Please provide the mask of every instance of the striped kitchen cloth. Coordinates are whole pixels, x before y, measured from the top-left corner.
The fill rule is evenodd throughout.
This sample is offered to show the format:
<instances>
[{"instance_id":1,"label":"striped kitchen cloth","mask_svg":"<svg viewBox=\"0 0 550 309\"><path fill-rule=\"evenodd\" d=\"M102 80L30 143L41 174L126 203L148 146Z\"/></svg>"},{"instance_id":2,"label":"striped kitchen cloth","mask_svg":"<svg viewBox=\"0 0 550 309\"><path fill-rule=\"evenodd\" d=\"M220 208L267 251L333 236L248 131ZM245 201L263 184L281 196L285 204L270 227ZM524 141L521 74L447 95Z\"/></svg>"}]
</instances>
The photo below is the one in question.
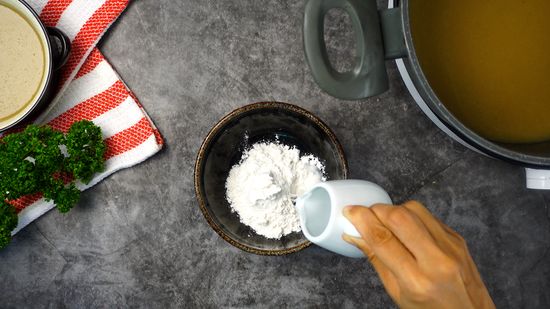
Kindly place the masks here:
<instances>
[{"instance_id":1,"label":"striped kitchen cloth","mask_svg":"<svg viewBox=\"0 0 550 309\"><path fill-rule=\"evenodd\" d=\"M72 43L69 58L61 72L61 84L59 90L48 109L35 121L42 124L46 123L56 129L66 132L73 122L85 119L90 120L101 127L107 147L105 171L95 176L89 184L76 184L82 190L89 188L116 171L140 163L160 150L163 145L162 137L135 97L95 46L108 27L116 20L128 4L128 0L26 0L41 18L45 25L59 28L68 36ZM20 198L12 203L17 208L19 216L19 224L12 234L16 233L28 224L55 206L52 202L46 202L40 194Z\"/></svg>"}]
</instances>

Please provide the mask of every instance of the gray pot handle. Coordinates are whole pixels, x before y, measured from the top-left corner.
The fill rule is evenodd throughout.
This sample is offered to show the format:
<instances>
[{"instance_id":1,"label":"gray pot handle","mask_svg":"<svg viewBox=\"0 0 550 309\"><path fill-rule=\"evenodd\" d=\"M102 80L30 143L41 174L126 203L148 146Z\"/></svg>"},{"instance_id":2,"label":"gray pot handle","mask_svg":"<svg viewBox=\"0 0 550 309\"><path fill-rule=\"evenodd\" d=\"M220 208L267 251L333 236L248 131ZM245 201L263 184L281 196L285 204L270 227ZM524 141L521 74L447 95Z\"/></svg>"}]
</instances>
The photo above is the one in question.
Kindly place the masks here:
<instances>
[{"instance_id":1,"label":"gray pot handle","mask_svg":"<svg viewBox=\"0 0 550 309\"><path fill-rule=\"evenodd\" d=\"M309 0L305 7L304 26L304 47L307 60L315 80L323 90L333 96L344 99L359 99L380 94L388 89L388 77L386 72L384 48L376 0ZM355 32L357 53L355 68L348 72L342 73L337 72L330 64L328 57L324 40L324 16L331 8L341 8L349 14Z\"/></svg>"}]
</instances>

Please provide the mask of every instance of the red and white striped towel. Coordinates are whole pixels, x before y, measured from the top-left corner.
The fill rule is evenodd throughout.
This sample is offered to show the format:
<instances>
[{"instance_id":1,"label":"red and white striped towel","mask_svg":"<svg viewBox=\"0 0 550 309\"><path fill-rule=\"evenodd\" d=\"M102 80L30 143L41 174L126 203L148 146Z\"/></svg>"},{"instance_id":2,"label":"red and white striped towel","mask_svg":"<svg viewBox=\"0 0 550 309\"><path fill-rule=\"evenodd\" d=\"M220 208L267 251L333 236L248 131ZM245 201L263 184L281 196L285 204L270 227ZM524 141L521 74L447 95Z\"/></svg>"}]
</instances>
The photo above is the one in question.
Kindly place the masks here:
<instances>
[{"instance_id":1,"label":"red and white striped towel","mask_svg":"<svg viewBox=\"0 0 550 309\"><path fill-rule=\"evenodd\" d=\"M72 43L69 58L61 73L61 88L47 111L37 119L37 123L47 123L54 128L66 132L73 122L84 119L90 120L101 127L107 147L106 156L106 168L104 172L95 176L88 185L77 184L80 189L84 190L94 185L109 175L121 169L140 163L160 150L163 145L162 137L135 97L125 85L110 65L95 46L108 27L113 23L127 6L129 0L27 0L41 18L45 25L57 27L67 35ZM50 202L46 202L40 194L22 197L13 203L19 212L19 224L12 234L16 233L25 226L55 206Z\"/></svg>"}]
</instances>

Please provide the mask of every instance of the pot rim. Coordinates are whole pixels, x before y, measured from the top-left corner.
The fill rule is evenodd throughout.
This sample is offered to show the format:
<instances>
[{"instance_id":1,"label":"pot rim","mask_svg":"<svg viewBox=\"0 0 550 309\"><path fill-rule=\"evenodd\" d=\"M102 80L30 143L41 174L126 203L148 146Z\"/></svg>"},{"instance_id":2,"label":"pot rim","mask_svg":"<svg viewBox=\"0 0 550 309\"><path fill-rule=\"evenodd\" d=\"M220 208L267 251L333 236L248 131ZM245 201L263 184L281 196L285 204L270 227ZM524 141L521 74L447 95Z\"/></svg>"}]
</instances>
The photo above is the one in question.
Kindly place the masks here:
<instances>
[{"instance_id":1,"label":"pot rim","mask_svg":"<svg viewBox=\"0 0 550 309\"><path fill-rule=\"evenodd\" d=\"M466 143L481 152L488 155L511 163L533 168L550 168L550 157L531 155L509 149L488 140L468 128L453 115L444 105L439 99L429 84L427 79L423 72L415 50L409 20L409 8L408 1L404 0L389 0L389 7L401 7L401 11L403 24L403 31L408 54L405 60L403 57L404 67L411 77L412 83L424 99L426 105L439 121L452 132Z\"/></svg>"},{"instance_id":2,"label":"pot rim","mask_svg":"<svg viewBox=\"0 0 550 309\"><path fill-rule=\"evenodd\" d=\"M47 61L46 68L46 74L45 81L43 85L39 95L37 95L31 107L23 114L18 118L11 123L4 127L0 127L0 132L3 132L7 130L16 126L25 120L36 110L38 106L42 104L44 100L47 96L47 91L51 85L53 73L52 52L51 44L48 33L44 24L40 19L38 15L30 5L26 1L22 0L14 0L21 4L26 9L29 14L24 17L32 17L36 20L38 25L39 25L40 29L36 28L33 30L39 31L44 39L45 49L45 54Z\"/></svg>"}]
</instances>

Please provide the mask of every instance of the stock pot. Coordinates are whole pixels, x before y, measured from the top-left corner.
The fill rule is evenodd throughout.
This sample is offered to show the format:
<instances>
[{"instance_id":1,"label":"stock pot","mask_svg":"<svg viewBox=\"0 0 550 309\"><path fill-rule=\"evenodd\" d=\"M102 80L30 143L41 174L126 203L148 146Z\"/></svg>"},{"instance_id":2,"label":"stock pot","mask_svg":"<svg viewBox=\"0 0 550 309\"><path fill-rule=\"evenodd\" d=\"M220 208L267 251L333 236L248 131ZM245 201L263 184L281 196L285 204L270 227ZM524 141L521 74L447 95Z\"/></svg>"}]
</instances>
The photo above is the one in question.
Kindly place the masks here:
<instances>
[{"instance_id":1,"label":"stock pot","mask_svg":"<svg viewBox=\"0 0 550 309\"><path fill-rule=\"evenodd\" d=\"M509 144L494 142L486 139L468 128L448 110L432 89L423 71L416 54L410 27L409 0L389 0L389 8L378 9L376 0L309 0L306 5L304 19L304 46L306 58L314 78L318 85L330 95L343 99L354 100L377 95L386 91L389 87L385 61L394 59L405 85L420 108L441 130L463 145L487 156L525 167L526 173L526 187L534 189L550 189L550 141L532 144ZM350 71L342 73L331 67L324 40L324 18L327 12L335 8L342 9L349 15L354 31L357 57L354 68Z\"/></svg>"}]
</instances>

